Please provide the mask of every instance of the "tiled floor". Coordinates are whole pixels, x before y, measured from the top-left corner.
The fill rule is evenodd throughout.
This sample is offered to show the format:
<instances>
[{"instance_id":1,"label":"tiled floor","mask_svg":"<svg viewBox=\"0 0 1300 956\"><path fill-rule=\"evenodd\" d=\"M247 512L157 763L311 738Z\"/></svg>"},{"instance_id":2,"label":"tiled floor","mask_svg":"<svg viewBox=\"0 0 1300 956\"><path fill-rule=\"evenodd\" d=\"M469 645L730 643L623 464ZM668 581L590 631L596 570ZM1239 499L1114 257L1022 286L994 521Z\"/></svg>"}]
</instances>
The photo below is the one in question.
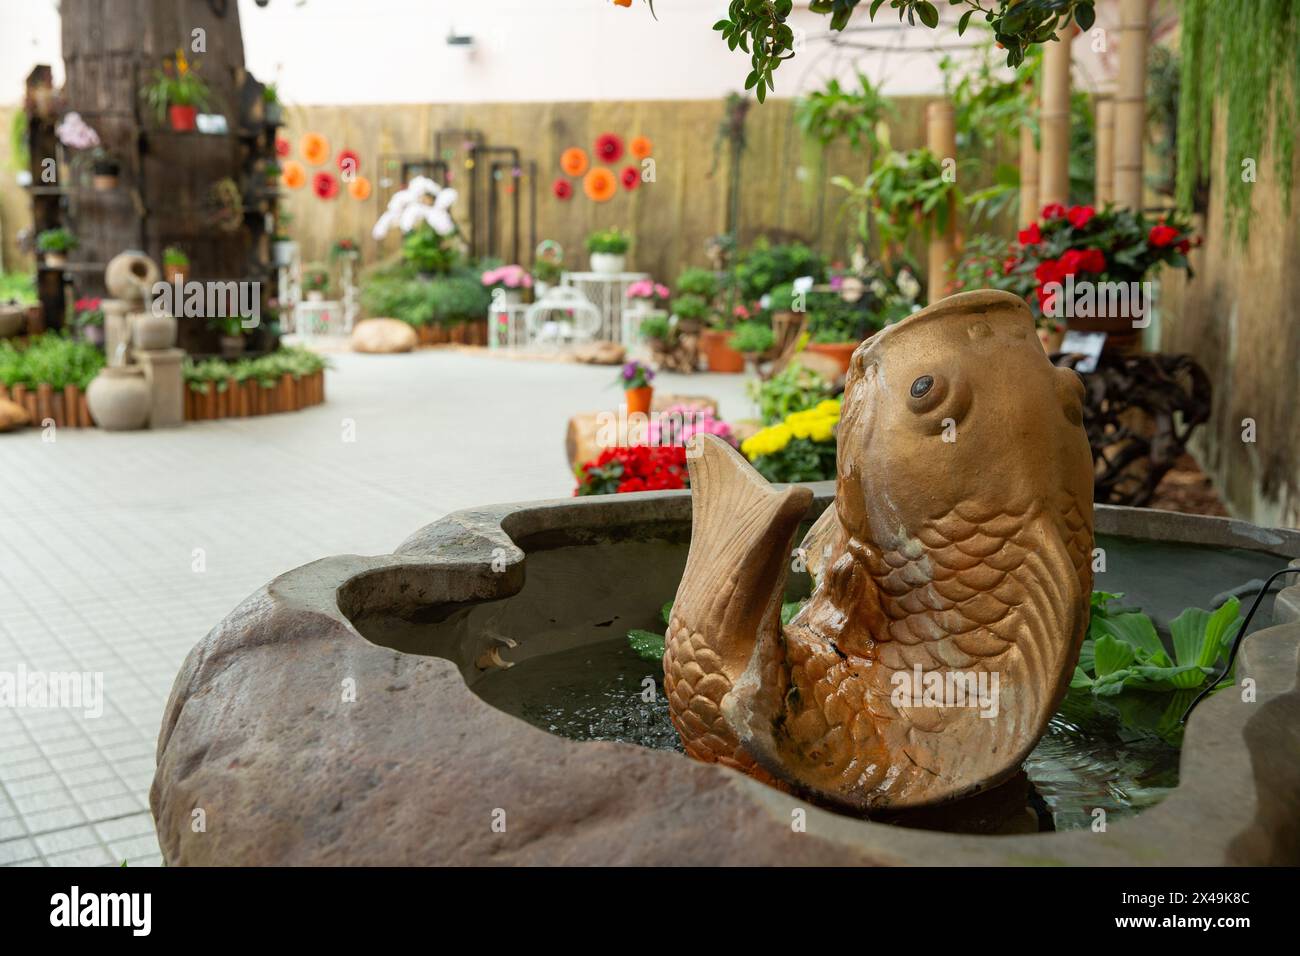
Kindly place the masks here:
<instances>
[{"instance_id":1,"label":"tiled floor","mask_svg":"<svg viewBox=\"0 0 1300 956\"><path fill-rule=\"evenodd\" d=\"M172 431L110 434L96 430L64 430L47 443L36 428L0 437L0 674L31 671L103 673L103 715L89 718L80 710L0 706L0 865L157 864L160 860L147 801L160 717L175 674L188 650L239 601L276 574L331 553L387 553L418 527L456 509L493 502L567 496L573 489L563 451L564 423L573 412L617 405L612 368L502 360L445 350L401 356L336 356L324 406L295 414L189 425ZM664 376L655 384L668 391L715 396L728 419L751 415L741 376Z\"/></svg>"}]
</instances>

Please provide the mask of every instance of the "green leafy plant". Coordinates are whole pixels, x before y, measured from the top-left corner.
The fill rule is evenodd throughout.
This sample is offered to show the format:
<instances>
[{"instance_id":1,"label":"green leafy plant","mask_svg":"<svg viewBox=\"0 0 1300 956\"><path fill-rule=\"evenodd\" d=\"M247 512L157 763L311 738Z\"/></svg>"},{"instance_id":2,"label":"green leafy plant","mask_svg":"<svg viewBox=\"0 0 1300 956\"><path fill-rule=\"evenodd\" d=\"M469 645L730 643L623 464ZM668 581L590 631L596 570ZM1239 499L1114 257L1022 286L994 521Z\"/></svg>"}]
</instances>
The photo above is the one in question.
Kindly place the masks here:
<instances>
[{"instance_id":1,"label":"green leafy plant","mask_svg":"<svg viewBox=\"0 0 1300 956\"><path fill-rule=\"evenodd\" d=\"M303 272L302 285L304 290L310 292L319 292L323 293L328 290L330 278L329 271L323 264L314 263L308 265Z\"/></svg>"},{"instance_id":2,"label":"green leafy plant","mask_svg":"<svg viewBox=\"0 0 1300 956\"><path fill-rule=\"evenodd\" d=\"M831 181L848 193L844 214L855 215L858 238L865 242L870 240L870 225L874 224L886 248L901 248L914 230L927 238L935 231L946 232L953 212L963 202L955 168L946 168L937 156L925 147L902 152L894 151L881 157L875 168L860 185L840 175Z\"/></svg>"},{"instance_id":3,"label":"green leafy plant","mask_svg":"<svg viewBox=\"0 0 1300 956\"><path fill-rule=\"evenodd\" d=\"M1110 604L1124 595L1094 591L1089 630L1070 687L1087 688L1096 696L1111 697L1127 689L1157 692L1185 691L1202 687L1208 677L1216 673L1220 661L1226 662L1233 640L1241 625L1240 603L1234 596L1214 612L1188 607L1170 623L1172 657L1166 649L1150 618L1139 611L1112 609Z\"/></svg>"},{"instance_id":4,"label":"green leafy plant","mask_svg":"<svg viewBox=\"0 0 1300 956\"><path fill-rule=\"evenodd\" d=\"M717 275L710 270L699 268L687 268L680 273L675 284L676 292L680 295L694 295L710 301L716 297L720 289L720 285Z\"/></svg>"},{"instance_id":5,"label":"green leafy plant","mask_svg":"<svg viewBox=\"0 0 1300 956\"><path fill-rule=\"evenodd\" d=\"M538 258L534 263L532 269L532 275L535 281L553 285L559 281L563 273L563 268L561 264L544 258Z\"/></svg>"},{"instance_id":6,"label":"green leafy plant","mask_svg":"<svg viewBox=\"0 0 1300 956\"><path fill-rule=\"evenodd\" d=\"M401 249L402 257L419 272L428 275L444 275L450 273L459 263L459 255L448 237L442 236L426 223L422 223L403 238Z\"/></svg>"},{"instance_id":7,"label":"green leafy plant","mask_svg":"<svg viewBox=\"0 0 1300 956\"><path fill-rule=\"evenodd\" d=\"M736 324L730 343L731 348L746 354L761 354L772 348L775 343L775 335L769 323L761 320L749 320Z\"/></svg>"},{"instance_id":8,"label":"green leafy plant","mask_svg":"<svg viewBox=\"0 0 1300 956\"><path fill-rule=\"evenodd\" d=\"M454 324L458 322L478 320L485 317L491 304L491 290L483 286L478 279L469 274L458 274L433 280L428 300L431 306L434 319L443 324Z\"/></svg>"},{"instance_id":9,"label":"green leafy plant","mask_svg":"<svg viewBox=\"0 0 1300 956\"><path fill-rule=\"evenodd\" d=\"M212 100L208 85L189 64L182 51L178 51L176 59L166 59L162 69L156 71L152 80L142 87L141 94L146 104L156 115L160 123L165 122L169 106L193 106L203 110L210 107Z\"/></svg>"},{"instance_id":10,"label":"green leafy plant","mask_svg":"<svg viewBox=\"0 0 1300 956\"><path fill-rule=\"evenodd\" d=\"M57 392L70 384L84 390L104 365L106 361L99 349L87 343L57 333L46 333L28 338L25 344L18 346L7 340L0 340L0 383L10 388L20 384L32 390L45 383Z\"/></svg>"},{"instance_id":11,"label":"green leafy plant","mask_svg":"<svg viewBox=\"0 0 1300 956\"><path fill-rule=\"evenodd\" d=\"M814 407L822 401L831 398L834 393L830 382L820 374L798 363L797 359L764 382L752 378L747 386L750 397L758 407L760 418L765 425L777 424L793 413L803 409Z\"/></svg>"},{"instance_id":12,"label":"green leafy plant","mask_svg":"<svg viewBox=\"0 0 1300 956\"><path fill-rule=\"evenodd\" d=\"M796 107L796 121L804 135L824 148L838 140L845 139L856 149L874 150L878 147L877 126L884 117L895 115L896 111L889 100L874 86L865 74L857 72L857 90L843 88L837 79L831 79L823 90L815 91L800 99Z\"/></svg>"},{"instance_id":13,"label":"green leafy plant","mask_svg":"<svg viewBox=\"0 0 1300 956\"><path fill-rule=\"evenodd\" d=\"M37 237L37 249L42 252L51 253L68 253L78 246L78 239L66 228L60 227L41 231Z\"/></svg>"},{"instance_id":14,"label":"green leafy plant","mask_svg":"<svg viewBox=\"0 0 1300 956\"><path fill-rule=\"evenodd\" d=\"M208 327L227 337L243 337L248 330L243 326L243 317L231 315L233 316L214 316L208 319Z\"/></svg>"},{"instance_id":15,"label":"green leafy plant","mask_svg":"<svg viewBox=\"0 0 1300 956\"><path fill-rule=\"evenodd\" d=\"M230 362L215 358L197 362L187 357L183 369L183 378L192 391L204 391L211 382L218 391L225 391L230 380L237 382L256 381L264 388L274 387L286 373L297 379L331 367L328 360L306 348L284 346L266 355L253 358L243 358Z\"/></svg>"},{"instance_id":16,"label":"green leafy plant","mask_svg":"<svg viewBox=\"0 0 1300 956\"><path fill-rule=\"evenodd\" d=\"M732 285L739 296L746 302L756 301L775 287L809 275L816 283L826 280L826 260L819 254L802 243L774 244L761 237L744 253L737 258L731 277Z\"/></svg>"},{"instance_id":17,"label":"green leafy plant","mask_svg":"<svg viewBox=\"0 0 1300 956\"><path fill-rule=\"evenodd\" d=\"M26 272L6 272L0 274L0 302L13 303L25 306L35 305L38 301L34 274Z\"/></svg>"},{"instance_id":18,"label":"green leafy plant","mask_svg":"<svg viewBox=\"0 0 1300 956\"><path fill-rule=\"evenodd\" d=\"M975 15L980 15L994 34L995 39L1006 50L1008 67L1016 67L1023 61L1028 46L1054 40L1057 31L1075 21L1086 32L1095 20L1094 0L949 0L950 6L963 8L956 29L961 36ZM730 0L727 17L712 25L733 52L738 47L750 55L751 70L746 79L746 90L753 89L760 103L764 101L768 90L774 89L772 74L778 66L795 55L795 34L787 22L794 8L793 0ZM867 13L872 20L886 2L901 20L935 29L939 23L938 6L930 0L871 0ZM830 17L829 29L842 32L863 0L810 0L809 11Z\"/></svg>"},{"instance_id":19,"label":"green leafy plant","mask_svg":"<svg viewBox=\"0 0 1300 956\"><path fill-rule=\"evenodd\" d=\"M701 321L705 319L711 314L712 310L710 303L701 295L689 294L680 295L671 301L670 308L679 320L694 321Z\"/></svg>"},{"instance_id":20,"label":"green leafy plant","mask_svg":"<svg viewBox=\"0 0 1300 956\"><path fill-rule=\"evenodd\" d=\"M641 320L638 329L639 334L642 339L650 341L667 342L671 335L671 324L668 317L660 315L653 315Z\"/></svg>"},{"instance_id":21,"label":"green leafy plant","mask_svg":"<svg viewBox=\"0 0 1300 956\"><path fill-rule=\"evenodd\" d=\"M164 265L182 268L189 266L190 262L188 255L178 246L172 245L165 248L163 252L163 261Z\"/></svg>"},{"instance_id":22,"label":"green leafy plant","mask_svg":"<svg viewBox=\"0 0 1300 956\"><path fill-rule=\"evenodd\" d=\"M629 234L617 228L612 228L605 230L597 230L587 236L586 243L587 252L597 254L622 255L628 251L631 241Z\"/></svg>"}]
</instances>

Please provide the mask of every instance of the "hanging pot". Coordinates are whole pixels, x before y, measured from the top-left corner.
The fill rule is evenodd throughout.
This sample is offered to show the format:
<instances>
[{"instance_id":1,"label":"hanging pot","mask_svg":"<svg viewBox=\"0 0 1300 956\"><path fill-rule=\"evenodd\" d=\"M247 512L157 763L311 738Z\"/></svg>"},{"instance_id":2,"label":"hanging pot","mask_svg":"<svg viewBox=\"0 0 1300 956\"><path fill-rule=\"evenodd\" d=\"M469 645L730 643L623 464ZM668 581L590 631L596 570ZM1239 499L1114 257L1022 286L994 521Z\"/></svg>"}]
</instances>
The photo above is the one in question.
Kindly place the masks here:
<instances>
[{"instance_id":1,"label":"hanging pot","mask_svg":"<svg viewBox=\"0 0 1300 956\"><path fill-rule=\"evenodd\" d=\"M86 395L89 412L96 425L105 430L136 430L144 427L148 419L152 402L150 389L145 379L143 370L137 366L119 366L103 368L87 388Z\"/></svg>"}]
</instances>

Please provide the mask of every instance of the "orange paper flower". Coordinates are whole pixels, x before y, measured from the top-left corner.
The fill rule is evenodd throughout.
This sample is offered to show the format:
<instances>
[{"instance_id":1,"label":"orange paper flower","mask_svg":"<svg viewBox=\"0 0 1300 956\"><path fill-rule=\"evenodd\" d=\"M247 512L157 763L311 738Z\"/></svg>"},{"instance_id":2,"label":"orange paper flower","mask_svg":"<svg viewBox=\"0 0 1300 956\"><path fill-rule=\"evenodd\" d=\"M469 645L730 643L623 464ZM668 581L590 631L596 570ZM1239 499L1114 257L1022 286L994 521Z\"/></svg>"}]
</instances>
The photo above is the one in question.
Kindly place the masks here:
<instances>
[{"instance_id":1,"label":"orange paper flower","mask_svg":"<svg viewBox=\"0 0 1300 956\"><path fill-rule=\"evenodd\" d=\"M629 146L630 153L637 159L644 159L650 157L653 151L653 145L651 140L644 136L639 135L631 139Z\"/></svg>"},{"instance_id":2,"label":"orange paper flower","mask_svg":"<svg viewBox=\"0 0 1300 956\"><path fill-rule=\"evenodd\" d=\"M570 176L581 176L587 171L589 163L587 155L581 148L571 147L563 152L560 161L561 169Z\"/></svg>"},{"instance_id":3,"label":"orange paper flower","mask_svg":"<svg viewBox=\"0 0 1300 956\"><path fill-rule=\"evenodd\" d=\"M359 201L363 201L370 197L372 189L370 181L365 176L357 176L348 186L349 193L352 198Z\"/></svg>"},{"instance_id":4,"label":"orange paper flower","mask_svg":"<svg viewBox=\"0 0 1300 956\"><path fill-rule=\"evenodd\" d=\"M283 163L280 181L282 185L289 189L300 189L306 184L306 174L303 165L295 160L287 160Z\"/></svg>"},{"instance_id":5,"label":"orange paper flower","mask_svg":"<svg viewBox=\"0 0 1300 956\"><path fill-rule=\"evenodd\" d=\"M329 158L330 150L328 142L324 137L317 133L305 133L300 142L300 151L305 161L312 166L319 166Z\"/></svg>"},{"instance_id":6,"label":"orange paper flower","mask_svg":"<svg viewBox=\"0 0 1300 956\"><path fill-rule=\"evenodd\" d=\"M584 179L584 192L592 200L598 202L606 202L614 196L617 190L618 180L608 168L598 167L590 170Z\"/></svg>"}]
</instances>

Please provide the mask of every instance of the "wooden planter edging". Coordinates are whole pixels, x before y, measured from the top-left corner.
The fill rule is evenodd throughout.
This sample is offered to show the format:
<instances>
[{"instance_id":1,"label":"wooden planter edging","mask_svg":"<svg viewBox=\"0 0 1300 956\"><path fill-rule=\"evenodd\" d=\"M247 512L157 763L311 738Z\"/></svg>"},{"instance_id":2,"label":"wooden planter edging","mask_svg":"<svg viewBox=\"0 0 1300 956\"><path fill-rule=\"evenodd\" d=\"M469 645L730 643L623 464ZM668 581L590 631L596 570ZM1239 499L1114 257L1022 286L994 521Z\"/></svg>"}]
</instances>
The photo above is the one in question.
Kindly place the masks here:
<instances>
[{"instance_id":1,"label":"wooden planter edging","mask_svg":"<svg viewBox=\"0 0 1300 956\"><path fill-rule=\"evenodd\" d=\"M239 417L239 418L295 411L323 403L325 396L323 370L296 378L289 373L283 374L279 382L269 387L264 387L254 379L239 383L232 379L227 380L225 389L219 390L213 382L206 382L203 390L198 391L187 385L184 390L185 398L185 420L190 421Z\"/></svg>"},{"instance_id":2,"label":"wooden planter edging","mask_svg":"<svg viewBox=\"0 0 1300 956\"><path fill-rule=\"evenodd\" d=\"M419 344L424 345L447 344L445 343L487 346L487 321L484 319L447 325L436 323L417 326L416 331Z\"/></svg>"},{"instance_id":3,"label":"wooden planter edging","mask_svg":"<svg viewBox=\"0 0 1300 956\"><path fill-rule=\"evenodd\" d=\"M85 394L74 384L57 391L47 384L41 384L35 389L29 389L23 385L15 385L12 390L0 383L0 399L10 400L24 408L28 412L31 427L42 427L45 420L52 420L56 427L95 427L86 404Z\"/></svg>"}]
</instances>

